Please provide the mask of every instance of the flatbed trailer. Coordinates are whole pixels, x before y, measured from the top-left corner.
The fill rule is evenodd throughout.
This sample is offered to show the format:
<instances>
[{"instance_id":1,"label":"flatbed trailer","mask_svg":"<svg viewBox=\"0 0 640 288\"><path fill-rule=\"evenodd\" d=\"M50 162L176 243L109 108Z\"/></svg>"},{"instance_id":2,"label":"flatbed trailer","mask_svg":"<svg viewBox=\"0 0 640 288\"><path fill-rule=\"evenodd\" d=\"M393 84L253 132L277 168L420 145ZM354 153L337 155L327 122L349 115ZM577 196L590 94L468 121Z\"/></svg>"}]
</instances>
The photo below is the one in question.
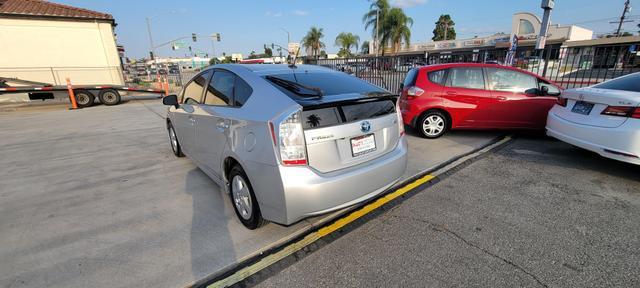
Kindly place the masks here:
<instances>
[{"instance_id":1,"label":"flatbed trailer","mask_svg":"<svg viewBox=\"0 0 640 288\"><path fill-rule=\"evenodd\" d=\"M166 90L154 89L147 89L131 87L120 85L71 85L68 81L68 85L54 85L47 83L26 80L15 78L10 78L0 77L0 97L4 94L28 93L31 99L53 99L53 92L67 92L72 103L73 108L82 108L92 106L97 98L103 105L118 105L121 101L121 96L119 91L134 92L140 92L158 94L161 96L166 96ZM8 82L24 84L24 86L8 86Z\"/></svg>"}]
</instances>

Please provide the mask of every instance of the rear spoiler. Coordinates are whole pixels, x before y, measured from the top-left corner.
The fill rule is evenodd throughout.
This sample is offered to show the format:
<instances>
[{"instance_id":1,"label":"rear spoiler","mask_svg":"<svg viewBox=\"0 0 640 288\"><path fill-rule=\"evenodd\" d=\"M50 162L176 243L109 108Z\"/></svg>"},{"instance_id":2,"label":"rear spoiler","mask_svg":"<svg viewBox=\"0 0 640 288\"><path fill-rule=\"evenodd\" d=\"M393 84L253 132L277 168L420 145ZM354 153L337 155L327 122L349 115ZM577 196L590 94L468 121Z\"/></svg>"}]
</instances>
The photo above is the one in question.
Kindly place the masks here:
<instances>
[{"instance_id":1,"label":"rear spoiler","mask_svg":"<svg viewBox=\"0 0 640 288\"><path fill-rule=\"evenodd\" d=\"M324 97L320 100L312 100L308 101L302 100L296 101L301 105L305 111L325 108L350 105L361 103L390 100L394 102L394 106L399 96L398 94L383 94L385 95L374 96L370 96L358 95L358 97L346 97L339 95L334 96Z\"/></svg>"}]
</instances>

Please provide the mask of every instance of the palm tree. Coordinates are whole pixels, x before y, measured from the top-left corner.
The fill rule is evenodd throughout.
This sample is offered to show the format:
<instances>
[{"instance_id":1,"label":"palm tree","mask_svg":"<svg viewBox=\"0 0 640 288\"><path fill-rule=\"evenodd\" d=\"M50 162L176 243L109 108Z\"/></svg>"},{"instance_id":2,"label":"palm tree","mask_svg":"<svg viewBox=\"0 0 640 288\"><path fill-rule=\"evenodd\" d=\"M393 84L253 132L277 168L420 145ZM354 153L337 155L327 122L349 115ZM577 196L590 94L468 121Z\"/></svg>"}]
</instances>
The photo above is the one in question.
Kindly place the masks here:
<instances>
[{"instance_id":1,"label":"palm tree","mask_svg":"<svg viewBox=\"0 0 640 288\"><path fill-rule=\"evenodd\" d=\"M341 47L341 51L348 56L352 56L351 50L352 45L357 50L360 39L359 36L349 32L349 33L342 32L336 37L335 41L335 45Z\"/></svg>"},{"instance_id":2,"label":"palm tree","mask_svg":"<svg viewBox=\"0 0 640 288\"><path fill-rule=\"evenodd\" d=\"M370 5L370 9L363 17L363 22L365 25L365 30L372 26L372 36L376 37L375 36L376 31L378 23L382 21L387 13L391 7L388 0L375 0L375 2ZM379 20L378 18L379 15Z\"/></svg>"},{"instance_id":3,"label":"palm tree","mask_svg":"<svg viewBox=\"0 0 640 288\"><path fill-rule=\"evenodd\" d=\"M369 41L364 41L361 46L361 53L364 54L368 54L370 53L369 49L370 43Z\"/></svg>"},{"instance_id":4,"label":"palm tree","mask_svg":"<svg viewBox=\"0 0 640 288\"><path fill-rule=\"evenodd\" d=\"M302 41L302 45L308 50L306 51L311 51L313 56L317 59L320 53L320 50L326 46L321 40L324 36L322 28L318 28L313 26L308 32Z\"/></svg>"},{"instance_id":5,"label":"palm tree","mask_svg":"<svg viewBox=\"0 0 640 288\"><path fill-rule=\"evenodd\" d=\"M413 24L413 19L405 14L401 8L391 8L385 16L383 23L381 23L381 43L388 44L392 47L393 54L399 51L402 42L404 42L406 47L409 47L411 34L410 28Z\"/></svg>"},{"instance_id":6,"label":"palm tree","mask_svg":"<svg viewBox=\"0 0 640 288\"><path fill-rule=\"evenodd\" d=\"M372 26L372 35L377 43L373 46L380 50L378 43L381 43L379 38L380 38L383 31L380 31L383 29L378 29L378 25L382 27L382 23L391 8L388 0L370 0L373 2L370 6L370 10L363 15L363 22L365 25L365 30ZM381 35L376 35L377 32Z\"/></svg>"}]
</instances>

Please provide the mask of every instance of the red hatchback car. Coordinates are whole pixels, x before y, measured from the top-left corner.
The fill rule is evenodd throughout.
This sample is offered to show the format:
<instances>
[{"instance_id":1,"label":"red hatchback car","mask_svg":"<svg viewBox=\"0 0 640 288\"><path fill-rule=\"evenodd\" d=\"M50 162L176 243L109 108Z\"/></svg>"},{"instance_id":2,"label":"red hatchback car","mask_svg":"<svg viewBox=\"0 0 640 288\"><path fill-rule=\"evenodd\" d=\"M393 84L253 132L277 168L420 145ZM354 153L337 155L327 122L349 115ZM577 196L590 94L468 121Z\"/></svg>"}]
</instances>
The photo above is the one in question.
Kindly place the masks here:
<instances>
[{"instance_id":1,"label":"red hatchback car","mask_svg":"<svg viewBox=\"0 0 640 288\"><path fill-rule=\"evenodd\" d=\"M413 69L408 72L402 87L400 106L405 124L415 127L425 138L438 138L450 129L544 129L548 111L552 108L561 92L561 88L550 81L529 72L510 67L493 64L463 63L454 63L425 66Z\"/></svg>"}]
</instances>

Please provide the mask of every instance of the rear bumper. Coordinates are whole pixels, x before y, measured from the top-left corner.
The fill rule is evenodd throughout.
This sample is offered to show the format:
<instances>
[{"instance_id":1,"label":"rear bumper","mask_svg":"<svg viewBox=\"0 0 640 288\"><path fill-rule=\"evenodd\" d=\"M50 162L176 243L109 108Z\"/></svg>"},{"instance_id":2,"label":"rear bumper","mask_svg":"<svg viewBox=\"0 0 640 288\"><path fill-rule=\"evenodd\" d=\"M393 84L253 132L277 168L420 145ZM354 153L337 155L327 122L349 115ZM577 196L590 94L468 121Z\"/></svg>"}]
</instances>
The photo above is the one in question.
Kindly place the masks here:
<instances>
[{"instance_id":1,"label":"rear bumper","mask_svg":"<svg viewBox=\"0 0 640 288\"><path fill-rule=\"evenodd\" d=\"M640 158L620 155L619 153L640 156L640 131L637 127L633 127L638 121L629 120L619 127L613 128L606 128L583 125L565 120L555 115L552 109L549 113L546 127L547 135L558 139L562 141L597 153L605 157L635 164L640 164Z\"/></svg>"},{"instance_id":2,"label":"rear bumper","mask_svg":"<svg viewBox=\"0 0 640 288\"><path fill-rule=\"evenodd\" d=\"M309 167L286 167L280 166L279 170L283 185L284 202L285 202L283 214L276 218L286 219L283 224L292 224L304 218L333 211L359 203L378 195L397 182L404 173L407 165L407 144L406 139L402 137L396 148L392 151L374 160L350 168L329 173L320 173Z\"/></svg>"}]
</instances>

